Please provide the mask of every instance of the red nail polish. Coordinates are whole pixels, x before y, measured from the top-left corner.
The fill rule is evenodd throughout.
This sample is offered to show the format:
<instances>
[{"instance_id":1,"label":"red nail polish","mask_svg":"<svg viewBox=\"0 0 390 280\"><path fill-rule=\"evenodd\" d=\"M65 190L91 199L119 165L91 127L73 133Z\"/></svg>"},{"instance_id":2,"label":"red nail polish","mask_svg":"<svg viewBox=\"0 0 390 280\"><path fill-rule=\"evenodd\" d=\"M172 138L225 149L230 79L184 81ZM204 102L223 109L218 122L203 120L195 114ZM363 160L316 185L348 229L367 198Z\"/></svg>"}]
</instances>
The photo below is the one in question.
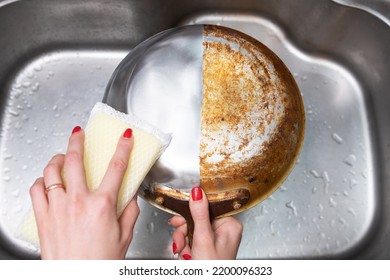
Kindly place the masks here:
<instances>
[{"instance_id":1,"label":"red nail polish","mask_svg":"<svg viewBox=\"0 0 390 280\"><path fill-rule=\"evenodd\" d=\"M203 196L202 191L200 187L196 186L197 187L192 188L191 195L192 195L192 199L195 201L201 200Z\"/></svg>"},{"instance_id":2,"label":"red nail polish","mask_svg":"<svg viewBox=\"0 0 390 280\"><path fill-rule=\"evenodd\" d=\"M183 254L183 256L182 257L186 260L191 260L192 259L191 255L187 254Z\"/></svg>"},{"instance_id":3,"label":"red nail polish","mask_svg":"<svg viewBox=\"0 0 390 280\"><path fill-rule=\"evenodd\" d=\"M132 129L128 128L128 130L127 128L123 134L123 137L127 138L131 138L132 136Z\"/></svg>"},{"instance_id":4,"label":"red nail polish","mask_svg":"<svg viewBox=\"0 0 390 280\"><path fill-rule=\"evenodd\" d=\"M79 126L75 126L72 131L72 134L79 132L81 129L81 127Z\"/></svg>"},{"instance_id":5,"label":"red nail polish","mask_svg":"<svg viewBox=\"0 0 390 280\"><path fill-rule=\"evenodd\" d=\"M173 242L172 247L173 254L176 254L177 252L177 246L175 242Z\"/></svg>"}]
</instances>

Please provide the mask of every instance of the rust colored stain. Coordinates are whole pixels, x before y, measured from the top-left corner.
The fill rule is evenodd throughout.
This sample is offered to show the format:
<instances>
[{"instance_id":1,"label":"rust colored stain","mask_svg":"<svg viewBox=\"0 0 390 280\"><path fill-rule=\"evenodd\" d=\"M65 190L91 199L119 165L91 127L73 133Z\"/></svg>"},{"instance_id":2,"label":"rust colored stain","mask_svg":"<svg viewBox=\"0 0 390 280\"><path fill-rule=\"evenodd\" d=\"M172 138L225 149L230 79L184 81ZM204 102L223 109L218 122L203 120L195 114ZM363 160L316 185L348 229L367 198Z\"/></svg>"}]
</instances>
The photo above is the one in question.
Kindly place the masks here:
<instances>
[{"instance_id":1,"label":"rust colored stain","mask_svg":"<svg viewBox=\"0 0 390 280\"><path fill-rule=\"evenodd\" d=\"M206 25L204 29L203 80L203 93L200 152L200 165L201 185L208 192L212 192L240 188L247 188L251 194L251 201L247 204L247 208L261 201L273 192L287 176L294 165L300 151L303 141L305 120L302 99L296 83L290 72L281 60L268 48L254 39L242 33L228 28Z\"/></svg>"}]
</instances>

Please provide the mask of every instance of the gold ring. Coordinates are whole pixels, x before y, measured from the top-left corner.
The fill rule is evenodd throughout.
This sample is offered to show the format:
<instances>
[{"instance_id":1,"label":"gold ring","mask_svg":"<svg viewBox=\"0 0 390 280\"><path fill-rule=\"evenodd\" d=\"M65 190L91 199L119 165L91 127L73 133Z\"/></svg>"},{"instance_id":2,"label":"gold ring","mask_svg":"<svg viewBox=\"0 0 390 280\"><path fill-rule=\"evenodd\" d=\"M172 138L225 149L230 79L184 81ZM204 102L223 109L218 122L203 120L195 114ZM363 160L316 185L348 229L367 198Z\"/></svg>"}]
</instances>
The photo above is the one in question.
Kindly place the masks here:
<instances>
[{"instance_id":1,"label":"gold ring","mask_svg":"<svg viewBox=\"0 0 390 280\"><path fill-rule=\"evenodd\" d=\"M54 184L47 187L45 187L45 192L47 193L51 190L58 188L61 188L65 190L66 189L64 185L65 184L59 183L55 184Z\"/></svg>"}]
</instances>

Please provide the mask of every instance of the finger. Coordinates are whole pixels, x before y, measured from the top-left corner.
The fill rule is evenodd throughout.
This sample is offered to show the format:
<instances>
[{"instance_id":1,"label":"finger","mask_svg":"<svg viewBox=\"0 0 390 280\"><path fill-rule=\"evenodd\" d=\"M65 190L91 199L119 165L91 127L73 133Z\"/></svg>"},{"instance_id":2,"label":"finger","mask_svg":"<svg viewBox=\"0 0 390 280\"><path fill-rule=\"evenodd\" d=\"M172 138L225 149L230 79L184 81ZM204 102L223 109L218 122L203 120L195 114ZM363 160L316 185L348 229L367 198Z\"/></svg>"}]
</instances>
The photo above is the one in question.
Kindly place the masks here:
<instances>
[{"instance_id":1,"label":"finger","mask_svg":"<svg viewBox=\"0 0 390 280\"><path fill-rule=\"evenodd\" d=\"M216 250L224 254L225 258L231 259L235 259L238 251L242 236L243 228L241 221L235 218L231 217L225 217L217 219L213 222L213 227L215 231L216 239Z\"/></svg>"},{"instance_id":2,"label":"finger","mask_svg":"<svg viewBox=\"0 0 390 280\"><path fill-rule=\"evenodd\" d=\"M229 237L236 237L236 236L241 238L243 230L243 226L241 221L233 217L222 217L224 218L219 218L214 220L212 226L216 234Z\"/></svg>"},{"instance_id":3,"label":"finger","mask_svg":"<svg viewBox=\"0 0 390 280\"><path fill-rule=\"evenodd\" d=\"M107 170L103 178L99 191L104 192L111 196L116 205L120 188L122 184L125 174L127 170L131 150L133 146L134 140L132 136L132 131L129 127L120 138L118 142L116 150L110 162Z\"/></svg>"},{"instance_id":4,"label":"finger","mask_svg":"<svg viewBox=\"0 0 390 280\"><path fill-rule=\"evenodd\" d=\"M186 223L176 228L172 235L172 250L173 254L181 253L187 245L186 239L187 233L187 225Z\"/></svg>"},{"instance_id":5,"label":"finger","mask_svg":"<svg viewBox=\"0 0 390 280\"><path fill-rule=\"evenodd\" d=\"M30 194L32 202L34 214L35 214L36 221L39 225L43 222L45 214L47 213L48 209L48 200L45 191L44 179L42 177L37 179L31 187L30 190Z\"/></svg>"},{"instance_id":6,"label":"finger","mask_svg":"<svg viewBox=\"0 0 390 280\"><path fill-rule=\"evenodd\" d=\"M186 220L181 216L174 216L168 220L168 224L174 227L178 227L186 223Z\"/></svg>"},{"instance_id":7,"label":"finger","mask_svg":"<svg viewBox=\"0 0 390 280\"><path fill-rule=\"evenodd\" d=\"M77 125L73 130L71 135L69 139L67 151L65 156L64 169L64 174L66 181L67 188L67 192L72 195L73 194L82 192L87 191L86 186L86 179L84 165L83 161L84 145L84 139L85 135L83 130Z\"/></svg>"},{"instance_id":8,"label":"finger","mask_svg":"<svg viewBox=\"0 0 390 280\"><path fill-rule=\"evenodd\" d=\"M194 187L191 192L191 195L189 205L191 213L194 223L193 246L198 248L207 250L210 246L214 246L214 233L210 222L209 213L209 206L207 198L203 190L199 187Z\"/></svg>"},{"instance_id":9,"label":"finger","mask_svg":"<svg viewBox=\"0 0 390 280\"><path fill-rule=\"evenodd\" d=\"M139 215L140 211L137 201L137 196L135 196L125 208L120 217L119 218L119 223L121 231L122 240L126 243L130 244L131 240L132 240L134 227Z\"/></svg>"},{"instance_id":10,"label":"finger","mask_svg":"<svg viewBox=\"0 0 390 280\"><path fill-rule=\"evenodd\" d=\"M179 257L179 259L184 260L191 260L192 258L192 251L191 249L187 244L184 249L180 252Z\"/></svg>"},{"instance_id":11,"label":"finger","mask_svg":"<svg viewBox=\"0 0 390 280\"><path fill-rule=\"evenodd\" d=\"M64 154L57 154L49 161L43 172L44 174L44 183L45 189L49 188L55 185L62 185L63 183L61 175L61 171L64 165ZM56 188L46 192L49 200L50 204L58 202L60 198L65 195L65 188Z\"/></svg>"}]
</instances>

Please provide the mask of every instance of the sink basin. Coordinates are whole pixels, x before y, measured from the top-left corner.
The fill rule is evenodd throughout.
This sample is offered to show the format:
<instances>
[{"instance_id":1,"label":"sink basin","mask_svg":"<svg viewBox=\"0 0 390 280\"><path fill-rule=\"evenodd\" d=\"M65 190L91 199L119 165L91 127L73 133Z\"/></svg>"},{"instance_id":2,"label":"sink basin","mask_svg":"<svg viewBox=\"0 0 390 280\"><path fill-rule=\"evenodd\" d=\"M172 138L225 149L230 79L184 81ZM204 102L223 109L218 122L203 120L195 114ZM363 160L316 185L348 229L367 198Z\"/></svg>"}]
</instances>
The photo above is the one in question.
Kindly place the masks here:
<instances>
[{"instance_id":1,"label":"sink basin","mask_svg":"<svg viewBox=\"0 0 390 280\"><path fill-rule=\"evenodd\" d=\"M361 0L357 6L351 5L351 1L310 0L284 1L173 1L115 1L108 3L96 0L76 1L39 0L35 1L0 1L0 62L0 108L1 142L0 165L0 259L27 259L39 257L39 248L25 239L19 228L31 207L28 189L53 154L65 151L68 137L73 127L77 125L85 126L90 111L95 103L102 100L106 86L116 66L141 41L163 30L180 25L204 23L227 26L244 32L265 44L283 60L295 77L303 96L307 120L305 141L300 158L292 173L279 189L259 205L236 216L244 223L244 234L238 255L239 259L311 258L390 259L390 109L390 79L390 32L388 14L363 8ZM141 212L127 257L131 259L172 259L171 236L173 230L166 222L172 216L139 199ZM389 12L388 1L378 6Z\"/></svg>"}]
</instances>

